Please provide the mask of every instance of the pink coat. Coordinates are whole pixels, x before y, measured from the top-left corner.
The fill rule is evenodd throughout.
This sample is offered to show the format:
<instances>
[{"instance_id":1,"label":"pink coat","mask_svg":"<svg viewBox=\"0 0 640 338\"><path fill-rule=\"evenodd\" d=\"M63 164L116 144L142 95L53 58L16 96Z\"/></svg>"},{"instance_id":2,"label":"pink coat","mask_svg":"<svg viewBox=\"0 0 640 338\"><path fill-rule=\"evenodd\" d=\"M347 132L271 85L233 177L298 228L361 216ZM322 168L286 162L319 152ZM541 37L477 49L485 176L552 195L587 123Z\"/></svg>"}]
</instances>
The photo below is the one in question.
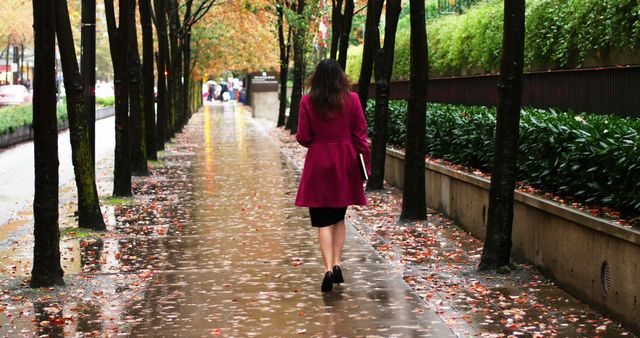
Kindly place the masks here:
<instances>
[{"instance_id":1,"label":"pink coat","mask_svg":"<svg viewBox=\"0 0 640 338\"><path fill-rule=\"evenodd\" d=\"M365 120L358 96L354 93L350 93L343 106L341 114L328 120L322 120L314 112L308 95L303 96L300 105L298 127L296 138L301 145L308 148L299 188L295 202L295 206L308 207L330 207L337 208L352 205L366 205L367 201L364 194L363 185L359 167L358 153L363 153L368 173L370 173L370 152L367 140L367 129Z\"/></svg>"}]
</instances>

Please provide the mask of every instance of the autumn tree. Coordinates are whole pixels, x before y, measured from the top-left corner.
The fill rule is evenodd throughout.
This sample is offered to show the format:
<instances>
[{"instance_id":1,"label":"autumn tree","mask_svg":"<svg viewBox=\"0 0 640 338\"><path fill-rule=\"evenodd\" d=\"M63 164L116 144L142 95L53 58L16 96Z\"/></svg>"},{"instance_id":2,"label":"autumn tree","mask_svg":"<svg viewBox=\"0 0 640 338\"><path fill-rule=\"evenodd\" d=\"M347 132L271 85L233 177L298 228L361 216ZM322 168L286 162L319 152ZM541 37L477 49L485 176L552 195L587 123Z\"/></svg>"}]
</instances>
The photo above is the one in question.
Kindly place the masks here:
<instances>
[{"instance_id":1,"label":"autumn tree","mask_svg":"<svg viewBox=\"0 0 640 338\"><path fill-rule=\"evenodd\" d=\"M60 234L58 224L58 166L57 125L55 79L55 18L53 14L55 10L55 1L41 0L33 0L33 23L35 47L34 72L38 79L34 82L33 111L35 188L33 208L34 216L34 254L30 287L45 287L57 285L64 285L63 272L60 262Z\"/></svg>"},{"instance_id":2,"label":"autumn tree","mask_svg":"<svg viewBox=\"0 0 640 338\"><path fill-rule=\"evenodd\" d=\"M367 5L367 12L366 17L364 38L362 59L361 64L361 70L358 82L358 94L362 106L362 110L366 112L366 107L368 99L369 86L370 84L373 71L374 57L376 49L380 44L380 35L379 26L384 0L368 0Z\"/></svg>"},{"instance_id":3,"label":"autumn tree","mask_svg":"<svg viewBox=\"0 0 640 338\"><path fill-rule=\"evenodd\" d=\"M278 50L277 35L269 28L277 25L277 17L274 13L274 3L266 1L254 1L250 4L234 2L212 7L210 11L192 30L192 58L199 61L194 71L201 76L208 74L212 78L226 71L232 71L236 74L246 74L256 71L276 68L279 64L278 53L270 52ZM290 19L295 19L295 13L290 8L285 7L284 19L288 29ZM234 30L229 30L228 26L233 26Z\"/></svg>"},{"instance_id":4,"label":"autumn tree","mask_svg":"<svg viewBox=\"0 0 640 338\"><path fill-rule=\"evenodd\" d=\"M426 218L425 164L426 142L425 134L426 128L426 115L428 72L428 55L425 19L425 0L410 0L410 7L410 83L409 96L406 120L406 144L404 168L404 181L402 210L400 218L406 220L421 220Z\"/></svg>"},{"instance_id":5,"label":"autumn tree","mask_svg":"<svg viewBox=\"0 0 640 338\"><path fill-rule=\"evenodd\" d=\"M78 204L79 226L96 230L105 230L106 228L100 208L95 176L95 169L92 154L88 123L85 110L86 106L84 101L85 95L82 84L83 79L78 68L72 30L66 0L56 0L55 16L56 20L56 30L67 98L67 108L70 131L70 138L72 150L72 159L78 196Z\"/></svg>"},{"instance_id":6,"label":"autumn tree","mask_svg":"<svg viewBox=\"0 0 640 338\"><path fill-rule=\"evenodd\" d=\"M183 82L182 91L183 103L182 110L186 115L183 119L183 123L186 123L186 119L191 116L191 111L189 108L189 102L192 101L191 95L193 95L194 91L190 90L193 85L191 75L193 70L192 57L192 30L195 24L199 22L210 10L217 0L202 0L198 3L194 4L194 0L187 0L186 5L186 9L184 15L183 23L180 29L180 35L182 50L182 66Z\"/></svg>"},{"instance_id":7,"label":"autumn tree","mask_svg":"<svg viewBox=\"0 0 640 338\"><path fill-rule=\"evenodd\" d=\"M490 191L485 242L479 268L481 270L496 269L509 263L512 243L512 231L514 192L517 168L519 125L522 96L522 77L524 57L525 23L525 0L504 1L503 40L499 83L498 88L498 103Z\"/></svg>"},{"instance_id":8,"label":"autumn tree","mask_svg":"<svg viewBox=\"0 0 640 338\"><path fill-rule=\"evenodd\" d=\"M375 48L374 60L374 64L376 84L376 98L374 124L373 132L371 136L372 142L372 153L371 157L372 167L372 173L367 185L367 190L377 190L383 188L385 160L386 156L387 130L389 115L389 101L390 85L394 59L395 38L399 16L401 9L401 0L387 0L386 11L384 43L382 47L378 44Z\"/></svg>"},{"instance_id":9,"label":"autumn tree","mask_svg":"<svg viewBox=\"0 0 640 338\"><path fill-rule=\"evenodd\" d=\"M116 20L114 4L114 0L105 0L105 8L110 47L114 71L115 113L115 126L116 140L114 162L114 185L113 196L132 196L131 183L130 151L129 130L129 115L128 64L128 56L129 18L131 14L130 0L119 0L119 24L116 26Z\"/></svg>"}]
</instances>

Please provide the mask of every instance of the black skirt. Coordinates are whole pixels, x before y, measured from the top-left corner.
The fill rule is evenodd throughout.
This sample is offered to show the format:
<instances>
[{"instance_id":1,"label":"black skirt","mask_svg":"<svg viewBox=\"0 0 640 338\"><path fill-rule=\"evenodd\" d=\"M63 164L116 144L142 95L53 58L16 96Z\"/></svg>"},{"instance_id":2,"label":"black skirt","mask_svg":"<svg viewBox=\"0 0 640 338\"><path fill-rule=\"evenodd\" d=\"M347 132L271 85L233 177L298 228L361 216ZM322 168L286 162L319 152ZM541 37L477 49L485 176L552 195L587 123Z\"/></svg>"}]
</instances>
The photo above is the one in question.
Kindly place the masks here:
<instances>
[{"instance_id":1,"label":"black skirt","mask_svg":"<svg viewBox=\"0 0 640 338\"><path fill-rule=\"evenodd\" d=\"M338 222L344 220L347 207L339 208L328 208L322 207L320 208L309 208L311 223L313 227L322 227L329 226Z\"/></svg>"}]
</instances>

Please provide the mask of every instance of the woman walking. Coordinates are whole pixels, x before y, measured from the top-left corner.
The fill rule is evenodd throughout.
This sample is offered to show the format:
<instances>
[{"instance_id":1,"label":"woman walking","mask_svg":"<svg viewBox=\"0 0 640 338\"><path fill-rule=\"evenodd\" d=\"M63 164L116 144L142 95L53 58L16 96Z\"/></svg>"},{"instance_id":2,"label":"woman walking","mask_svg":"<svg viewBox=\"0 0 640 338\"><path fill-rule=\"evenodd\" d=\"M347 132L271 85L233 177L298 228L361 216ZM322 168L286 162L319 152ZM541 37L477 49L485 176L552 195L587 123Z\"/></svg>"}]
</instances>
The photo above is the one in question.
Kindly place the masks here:
<instances>
[{"instance_id":1,"label":"woman walking","mask_svg":"<svg viewBox=\"0 0 640 338\"><path fill-rule=\"evenodd\" d=\"M322 292L332 291L333 283L343 283L344 279L340 266L342 251L345 239L345 226L344 219L347 207L351 205L366 205L359 154L363 155L366 171L370 175L370 152L367 140L365 119L357 94L350 92L347 77L336 60L326 59L320 62L308 82L310 93L302 97L300 105L298 127L296 138L301 145L308 148L295 205L309 208L312 226L318 228L318 239L324 262L325 272L321 287Z\"/></svg>"}]
</instances>

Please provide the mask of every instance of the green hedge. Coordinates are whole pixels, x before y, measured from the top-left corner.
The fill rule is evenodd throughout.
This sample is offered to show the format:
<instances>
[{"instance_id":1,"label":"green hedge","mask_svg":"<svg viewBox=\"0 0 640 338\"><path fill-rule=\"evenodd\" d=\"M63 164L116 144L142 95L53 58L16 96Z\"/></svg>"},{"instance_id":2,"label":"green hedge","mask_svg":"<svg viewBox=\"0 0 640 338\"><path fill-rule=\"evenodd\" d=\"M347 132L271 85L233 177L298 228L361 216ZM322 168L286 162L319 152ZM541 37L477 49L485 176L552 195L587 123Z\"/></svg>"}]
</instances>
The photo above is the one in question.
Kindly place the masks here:
<instances>
[{"instance_id":1,"label":"green hedge","mask_svg":"<svg viewBox=\"0 0 640 338\"><path fill-rule=\"evenodd\" d=\"M640 176L640 120L587 114L569 113L525 108L521 117L519 172L518 179L545 191L563 196L574 197L588 204L613 207L628 215L640 215L640 186L637 181ZM434 158L441 158L454 163L490 172L491 167L495 121L495 108L433 104L429 104L427 114L427 153ZM404 118L406 109L406 101L393 101L390 106L389 143L403 147L405 138ZM366 115L370 133L373 126L374 103L369 101Z\"/></svg>"},{"instance_id":2,"label":"green hedge","mask_svg":"<svg viewBox=\"0 0 640 338\"><path fill-rule=\"evenodd\" d=\"M0 135L11 133L21 126L26 125L30 126L32 123L32 105L30 104L0 108ZM66 98L62 98L57 107L58 122L63 122L67 121ZM115 97L109 97L107 98L96 98L96 107L109 107L115 104Z\"/></svg>"},{"instance_id":3,"label":"green hedge","mask_svg":"<svg viewBox=\"0 0 640 338\"><path fill-rule=\"evenodd\" d=\"M526 23L525 69L529 71L535 70L619 64L640 64L640 0L531 0L527 2ZM503 0L486 0L471 8L462 15L449 15L427 20L430 68L431 76L469 75L498 72L502 39ZM409 45L408 16L401 20L397 34L393 79L407 79L409 75ZM361 60L361 49L349 52L354 60ZM352 78L359 74L349 73Z\"/></svg>"},{"instance_id":4,"label":"green hedge","mask_svg":"<svg viewBox=\"0 0 640 338\"><path fill-rule=\"evenodd\" d=\"M25 105L6 107L0 109L0 135L8 134L14 131L18 128L25 125L30 126L32 123L32 104L25 104ZM67 120L67 113L65 105L58 105L57 108L58 121L63 122Z\"/></svg>"},{"instance_id":5,"label":"green hedge","mask_svg":"<svg viewBox=\"0 0 640 338\"><path fill-rule=\"evenodd\" d=\"M101 107L110 107L115 105L115 97L107 97L105 98L96 98L96 106Z\"/></svg>"}]
</instances>

